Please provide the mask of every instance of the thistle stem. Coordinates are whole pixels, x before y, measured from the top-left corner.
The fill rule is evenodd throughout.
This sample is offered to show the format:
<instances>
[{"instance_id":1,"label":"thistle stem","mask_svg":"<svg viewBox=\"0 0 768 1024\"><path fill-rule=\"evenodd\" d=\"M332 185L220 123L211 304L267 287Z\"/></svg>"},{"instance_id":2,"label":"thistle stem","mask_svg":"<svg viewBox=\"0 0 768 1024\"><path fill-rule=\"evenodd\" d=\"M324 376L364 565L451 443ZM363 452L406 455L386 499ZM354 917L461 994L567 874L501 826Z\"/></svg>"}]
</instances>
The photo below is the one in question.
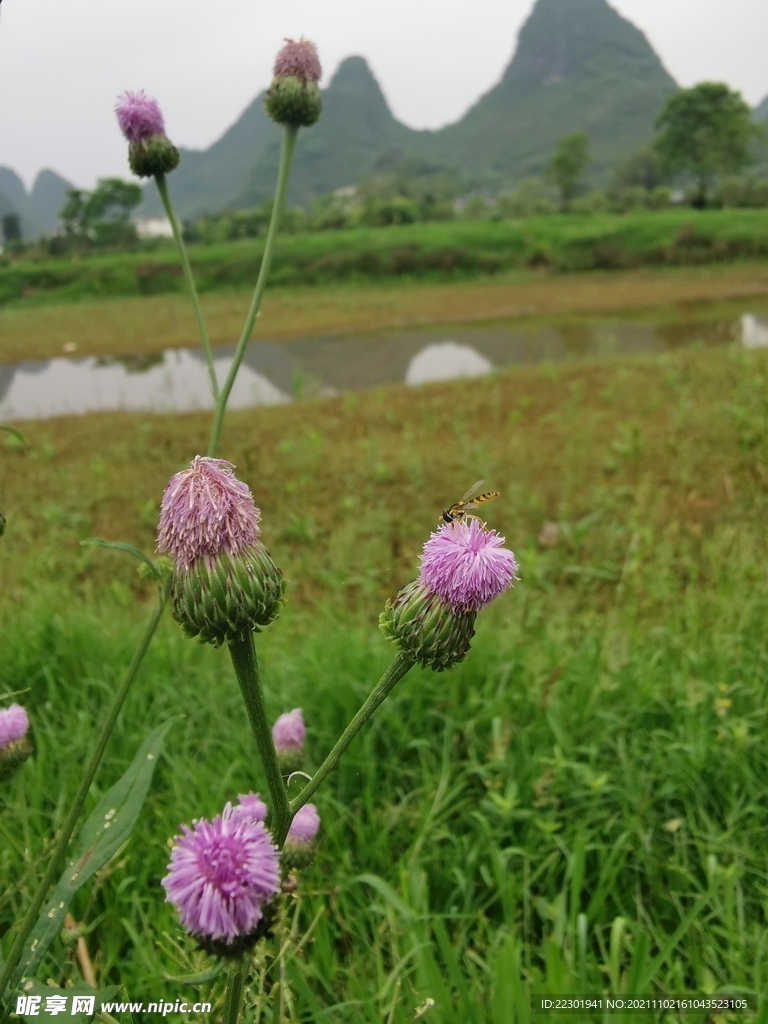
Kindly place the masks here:
<instances>
[{"instance_id":1,"label":"thistle stem","mask_svg":"<svg viewBox=\"0 0 768 1024\"><path fill-rule=\"evenodd\" d=\"M181 258L184 276L190 293L202 347L208 370L209 383L214 402L218 400L219 390L214 366L213 357L189 260L177 219L172 208L166 180L164 174L156 174L155 180L163 205L172 228L174 238Z\"/></svg>"},{"instance_id":2,"label":"thistle stem","mask_svg":"<svg viewBox=\"0 0 768 1024\"><path fill-rule=\"evenodd\" d=\"M49 889L61 868L68 844L104 753L114 725L158 625L169 593L170 585L169 581L162 585L157 606L147 626L141 642L133 657L122 683L114 698L100 733L96 748L86 769L73 803L54 846L46 871L22 922L0 976L0 1000L20 961L24 944L36 921Z\"/></svg>"},{"instance_id":3,"label":"thistle stem","mask_svg":"<svg viewBox=\"0 0 768 1024\"><path fill-rule=\"evenodd\" d=\"M227 376L217 400L207 453L209 457L215 457L217 450L227 402L248 343L259 308L271 265L275 241L284 204L291 161L299 127L285 125L283 129L283 133L279 169L270 223L259 273L249 311Z\"/></svg>"},{"instance_id":4,"label":"thistle stem","mask_svg":"<svg viewBox=\"0 0 768 1024\"><path fill-rule=\"evenodd\" d=\"M311 780L289 805L291 817L306 803L335 767L344 752L358 733L375 711L391 692L396 684L415 664L414 660L403 654L398 654L389 668L344 731Z\"/></svg>"},{"instance_id":5,"label":"thistle stem","mask_svg":"<svg viewBox=\"0 0 768 1024\"><path fill-rule=\"evenodd\" d=\"M248 953L242 953L238 959L233 962L228 982L223 1019L223 1024L237 1024L242 1003L249 966L250 966Z\"/></svg>"},{"instance_id":6,"label":"thistle stem","mask_svg":"<svg viewBox=\"0 0 768 1024\"><path fill-rule=\"evenodd\" d=\"M291 815L288 799L279 764L264 703L253 637L250 633L244 638L230 641L228 646L264 771L266 775L271 798L273 818L270 827L275 842L281 849L290 825Z\"/></svg>"}]
</instances>

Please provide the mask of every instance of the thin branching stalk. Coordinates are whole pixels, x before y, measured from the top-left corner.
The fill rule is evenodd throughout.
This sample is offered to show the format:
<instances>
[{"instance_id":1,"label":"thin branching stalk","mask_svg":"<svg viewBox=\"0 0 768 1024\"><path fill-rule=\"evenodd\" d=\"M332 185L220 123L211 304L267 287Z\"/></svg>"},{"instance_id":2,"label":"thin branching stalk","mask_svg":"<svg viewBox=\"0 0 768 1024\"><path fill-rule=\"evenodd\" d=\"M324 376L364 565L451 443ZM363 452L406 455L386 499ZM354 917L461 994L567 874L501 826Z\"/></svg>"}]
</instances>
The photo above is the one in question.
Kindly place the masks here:
<instances>
[{"instance_id":1,"label":"thin branching stalk","mask_svg":"<svg viewBox=\"0 0 768 1024\"><path fill-rule=\"evenodd\" d=\"M403 654L398 654L375 688L350 722L331 751L307 785L289 805L291 816L307 803L314 793L335 767L341 756L358 733L399 681L415 664L414 660Z\"/></svg>"},{"instance_id":2,"label":"thin branching stalk","mask_svg":"<svg viewBox=\"0 0 768 1024\"><path fill-rule=\"evenodd\" d=\"M155 180L163 205L172 228L174 238L180 254L185 280L188 287L193 306L201 343L208 369L209 384L214 401L218 400L219 392L212 352L204 321L201 307L189 260L177 219L172 208L166 180L164 174L156 174Z\"/></svg>"},{"instance_id":3,"label":"thin branching stalk","mask_svg":"<svg viewBox=\"0 0 768 1024\"><path fill-rule=\"evenodd\" d=\"M274 244L284 203L290 167L298 131L297 126L284 126L278 176L270 223L261 265L250 308L226 379L217 400L207 454L210 458L216 456L226 405L249 340L258 311L270 269L274 250Z\"/></svg>"},{"instance_id":4,"label":"thin branching stalk","mask_svg":"<svg viewBox=\"0 0 768 1024\"><path fill-rule=\"evenodd\" d=\"M158 603L146 628L140 644L135 653L120 687L114 697L95 749L82 779L74 801L55 844L45 873L17 933L0 977L0 999L20 960L24 945L36 921L49 889L61 869L69 842L106 748L112 730L158 625L169 593L170 584L170 579L161 586Z\"/></svg>"}]
</instances>

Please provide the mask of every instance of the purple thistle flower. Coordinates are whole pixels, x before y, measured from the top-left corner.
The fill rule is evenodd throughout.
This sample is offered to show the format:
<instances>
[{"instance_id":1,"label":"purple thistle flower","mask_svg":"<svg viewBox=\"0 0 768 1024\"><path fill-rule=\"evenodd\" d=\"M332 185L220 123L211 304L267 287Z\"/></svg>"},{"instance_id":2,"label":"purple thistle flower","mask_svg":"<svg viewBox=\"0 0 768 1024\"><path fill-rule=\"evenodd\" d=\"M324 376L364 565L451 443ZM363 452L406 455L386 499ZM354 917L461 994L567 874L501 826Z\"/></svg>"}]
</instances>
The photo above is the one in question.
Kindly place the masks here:
<instances>
[{"instance_id":1,"label":"purple thistle flower","mask_svg":"<svg viewBox=\"0 0 768 1024\"><path fill-rule=\"evenodd\" d=\"M23 738L28 730L29 723L26 711L21 705L14 703L5 708L0 710L0 750Z\"/></svg>"},{"instance_id":2,"label":"purple thistle flower","mask_svg":"<svg viewBox=\"0 0 768 1024\"><path fill-rule=\"evenodd\" d=\"M238 815L246 817L256 821L263 821L266 819L268 812L267 806L258 794L248 793L250 794L239 794L238 799L239 803L233 808L233 815Z\"/></svg>"},{"instance_id":3,"label":"purple thistle flower","mask_svg":"<svg viewBox=\"0 0 768 1024\"><path fill-rule=\"evenodd\" d=\"M203 819L194 822L191 829L183 825L172 852L167 874L162 882L167 894L166 900L176 906L182 924L191 934L231 943L238 937L250 935L263 916L262 907L279 891L279 854L264 824L247 815L239 814L228 802L221 815L210 821Z\"/></svg>"},{"instance_id":4,"label":"purple thistle flower","mask_svg":"<svg viewBox=\"0 0 768 1024\"><path fill-rule=\"evenodd\" d=\"M305 804L296 813L291 823L286 840L286 844L301 847L309 845L314 840L320 825L320 818L316 808L313 804Z\"/></svg>"},{"instance_id":5,"label":"purple thistle flower","mask_svg":"<svg viewBox=\"0 0 768 1024\"><path fill-rule=\"evenodd\" d=\"M275 77L294 77L304 82L311 82L315 84L319 81L322 72L315 44L305 40L295 41L287 38L285 44L278 53L274 63L273 72Z\"/></svg>"},{"instance_id":6,"label":"purple thistle flower","mask_svg":"<svg viewBox=\"0 0 768 1024\"><path fill-rule=\"evenodd\" d=\"M488 531L473 517L468 523L456 522L442 525L425 543L422 555L419 580L428 589L450 604L454 611L475 611L489 603L511 585L516 578L518 566L512 551L503 547L504 539L493 530Z\"/></svg>"},{"instance_id":7,"label":"purple thistle flower","mask_svg":"<svg viewBox=\"0 0 768 1024\"><path fill-rule=\"evenodd\" d=\"M306 731L301 709L297 708L279 716L272 728L272 736L276 751L280 757L287 755L299 753L303 749Z\"/></svg>"},{"instance_id":8,"label":"purple thistle flower","mask_svg":"<svg viewBox=\"0 0 768 1024\"><path fill-rule=\"evenodd\" d=\"M121 131L129 142L138 142L153 136L164 135L165 129L163 116L156 101L148 96L142 90L137 93L127 91L123 96L119 97L115 109Z\"/></svg>"},{"instance_id":9,"label":"purple thistle flower","mask_svg":"<svg viewBox=\"0 0 768 1024\"><path fill-rule=\"evenodd\" d=\"M235 557L254 544L258 538L260 513L246 484L236 479L231 464L223 460L196 456L188 469L174 475L168 483L162 499L157 542L159 552L170 554L179 568L187 568L203 557L210 563L211 558L222 553Z\"/></svg>"}]
</instances>

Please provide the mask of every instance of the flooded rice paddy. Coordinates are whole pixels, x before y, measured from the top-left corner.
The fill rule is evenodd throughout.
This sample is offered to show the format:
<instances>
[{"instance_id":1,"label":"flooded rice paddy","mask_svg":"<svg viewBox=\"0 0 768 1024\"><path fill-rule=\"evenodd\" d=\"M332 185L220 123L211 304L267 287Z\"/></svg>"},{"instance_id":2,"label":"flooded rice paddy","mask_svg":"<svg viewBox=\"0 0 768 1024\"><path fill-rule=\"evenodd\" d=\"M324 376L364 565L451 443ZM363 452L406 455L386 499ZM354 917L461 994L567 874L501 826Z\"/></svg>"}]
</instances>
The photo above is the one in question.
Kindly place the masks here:
<instances>
[{"instance_id":1,"label":"flooded rice paddy","mask_svg":"<svg viewBox=\"0 0 768 1024\"><path fill-rule=\"evenodd\" d=\"M249 345L228 405L233 408L280 404L303 398L335 395L385 384L413 385L483 375L504 367L541 362L664 352L690 346L738 344L748 348L768 347L768 298L720 303L710 311L701 302L682 309L609 316L506 321L474 326L429 327L394 332L276 341L255 341ZM199 348L117 357L62 357L48 360L0 366L0 422L110 411L160 412L204 410L212 408L205 363ZM222 381L231 362L234 346L215 349L216 372Z\"/></svg>"}]
</instances>

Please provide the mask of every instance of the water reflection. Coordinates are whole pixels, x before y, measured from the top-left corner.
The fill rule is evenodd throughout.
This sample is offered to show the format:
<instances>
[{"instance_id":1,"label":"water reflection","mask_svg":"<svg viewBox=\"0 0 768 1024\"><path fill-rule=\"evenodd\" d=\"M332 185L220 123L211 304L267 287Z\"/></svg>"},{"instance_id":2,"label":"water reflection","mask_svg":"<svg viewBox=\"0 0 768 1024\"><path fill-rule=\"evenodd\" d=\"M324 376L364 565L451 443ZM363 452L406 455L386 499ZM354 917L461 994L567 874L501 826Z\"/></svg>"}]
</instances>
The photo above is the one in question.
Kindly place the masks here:
<instances>
[{"instance_id":1,"label":"water reflection","mask_svg":"<svg viewBox=\"0 0 768 1024\"><path fill-rule=\"evenodd\" d=\"M750 314L746 314L741 317L742 337L742 343L744 347L752 349L755 348L768 347L768 318L763 318Z\"/></svg>"},{"instance_id":2,"label":"water reflection","mask_svg":"<svg viewBox=\"0 0 768 1024\"><path fill-rule=\"evenodd\" d=\"M411 385L469 377L483 376L493 369L491 362L468 345L459 345L452 341L447 341L441 343L429 345L412 358L406 370L405 383Z\"/></svg>"},{"instance_id":3,"label":"water reflection","mask_svg":"<svg viewBox=\"0 0 768 1024\"><path fill-rule=\"evenodd\" d=\"M328 395L390 383L417 384L485 374L500 366L588 356L664 351L693 343L720 344L738 340L747 348L768 347L768 315L740 311L732 317L659 323L645 321L522 323L438 331L433 329L363 337L336 337L278 342L261 342L250 344L229 401L232 408L285 403L297 397ZM200 351L183 349L154 354L114 357L61 358L0 367L0 422L115 410L155 412L208 410L212 407L205 364ZM234 349L229 346L215 351L215 366L221 381L228 370Z\"/></svg>"}]
</instances>

